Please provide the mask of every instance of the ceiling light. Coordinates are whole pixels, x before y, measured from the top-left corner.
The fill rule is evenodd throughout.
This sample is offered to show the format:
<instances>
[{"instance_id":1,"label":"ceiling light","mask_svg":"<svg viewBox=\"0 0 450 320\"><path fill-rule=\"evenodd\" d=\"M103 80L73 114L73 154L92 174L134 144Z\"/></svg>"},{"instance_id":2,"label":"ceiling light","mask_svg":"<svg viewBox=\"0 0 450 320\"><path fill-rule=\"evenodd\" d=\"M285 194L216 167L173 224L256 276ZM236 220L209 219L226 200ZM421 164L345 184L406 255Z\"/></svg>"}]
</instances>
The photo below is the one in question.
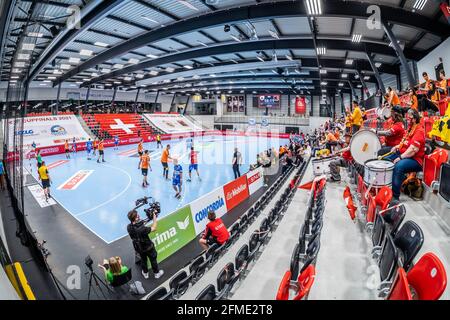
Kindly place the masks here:
<instances>
[{"instance_id":1,"label":"ceiling light","mask_svg":"<svg viewBox=\"0 0 450 320\"><path fill-rule=\"evenodd\" d=\"M286 57L286 58L291 61L293 60L293 57L290 55L288 54L284 56Z\"/></svg>"},{"instance_id":2,"label":"ceiling light","mask_svg":"<svg viewBox=\"0 0 450 320\"><path fill-rule=\"evenodd\" d=\"M323 69L320 69L320 74L327 74L327 70Z\"/></svg>"},{"instance_id":3,"label":"ceiling light","mask_svg":"<svg viewBox=\"0 0 450 320\"><path fill-rule=\"evenodd\" d=\"M216 75L214 74L210 74L210 77L216 77Z\"/></svg>"},{"instance_id":4,"label":"ceiling light","mask_svg":"<svg viewBox=\"0 0 450 320\"><path fill-rule=\"evenodd\" d=\"M370 76L366 76L365 75L364 80L369 80L370 78Z\"/></svg>"},{"instance_id":5,"label":"ceiling light","mask_svg":"<svg viewBox=\"0 0 450 320\"><path fill-rule=\"evenodd\" d=\"M198 43L203 46L208 47L208 45L203 42L199 40L197 40Z\"/></svg>"},{"instance_id":6,"label":"ceiling light","mask_svg":"<svg viewBox=\"0 0 450 320\"><path fill-rule=\"evenodd\" d=\"M14 65L14 66L18 68L22 68L25 67L25 62L22 62L16 61Z\"/></svg>"},{"instance_id":7,"label":"ceiling light","mask_svg":"<svg viewBox=\"0 0 450 320\"><path fill-rule=\"evenodd\" d=\"M342 74L341 77L346 79L347 77L348 79L348 74Z\"/></svg>"},{"instance_id":8,"label":"ceiling light","mask_svg":"<svg viewBox=\"0 0 450 320\"><path fill-rule=\"evenodd\" d=\"M150 58L154 59L158 58L158 56L153 54L147 54L146 56Z\"/></svg>"},{"instance_id":9,"label":"ceiling light","mask_svg":"<svg viewBox=\"0 0 450 320\"><path fill-rule=\"evenodd\" d=\"M51 81L49 80L45 80L42 82L47 83L51 83Z\"/></svg>"},{"instance_id":10,"label":"ceiling light","mask_svg":"<svg viewBox=\"0 0 450 320\"><path fill-rule=\"evenodd\" d=\"M193 67L189 65L184 65L183 67L186 69L193 69Z\"/></svg>"},{"instance_id":11,"label":"ceiling light","mask_svg":"<svg viewBox=\"0 0 450 320\"><path fill-rule=\"evenodd\" d=\"M11 76L10 79L19 79L19 76Z\"/></svg>"},{"instance_id":12,"label":"ceiling light","mask_svg":"<svg viewBox=\"0 0 450 320\"><path fill-rule=\"evenodd\" d=\"M413 6L414 9L417 10L423 10L423 9L427 3L427 0L416 0L415 4Z\"/></svg>"},{"instance_id":13,"label":"ceiling light","mask_svg":"<svg viewBox=\"0 0 450 320\"><path fill-rule=\"evenodd\" d=\"M104 73L110 73L111 71L111 69L106 68L102 68L101 72Z\"/></svg>"},{"instance_id":14,"label":"ceiling light","mask_svg":"<svg viewBox=\"0 0 450 320\"><path fill-rule=\"evenodd\" d=\"M144 19L157 24L160 24L157 20L150 18L144 15L140 16Z\"/></svg>"},{"instance_id":15,"label":"ceiling light","mask_svg":"<svg viewBox=\"0 0 450 320\"><path fill-rule=\"evenodd\" d=\"M306 0L307 10L308 14L311 15L320 15L322 14L321 1L322 0Z\"/></svg>"},{"instance_id":16,"label":"ceiling light","mask_svg":"<svg viewBox=\"0 0 450 320\"><path fill-rule=\"evenodd\" d=\"M326 48L324 47L318 47L317 50L317 54L320 55L325 55L326 53Z\"/></svg>"},{"instance_id":17,"label":"ceiling light","mask_svg":"<svg viewBox=\"0 0 450 320\"><path fill-rule=\"evenodd\" d=\"M54 71L53 69L53 74L60 75L63 73L59 70L55 69Z\"/></svg>"},{"instance_id":18,"label":"ceiling light","mask_svg":"<svg viewBox=\"0 0 450 320\"><path fill-rule=\"evenodd\" d=\"M109 44L102 42L95 42L94 45L97 46L104 47L108 47L109 45Z\"/></svg>"},{"instance_id":19,"label":"ceiling light","mask_svg":"<svg viewBox=\"0 0 450 320\"><path fill-rule=\"evenodd\" d=\"M49 76L48 79L50 80L54 80L57 78L53 76Z\"/></svg>"},{"instance_id":20,"label":"ceiling light","mask_svg":"<svg viewBox=\"0 0 450 320\"><path fill-rule=\"evenodd\" d=\"M325 81L324 81L322 83L321 81L321 85L325 86L329 83Z\"/></svg>"},{"instance_id":21,"label":"ceiling light","mask_svg":"<svg viewBox=\"0 0 450 320\"><path fill-rule=\"evenodd\" d=\"M42 38L43 37L43 33L35 32L29 32L27 35L30 37Z\"/></svg>"},{"instance_id":22,"label":"ceiling light","mask_svg":"<svg viewBox=\"0 0 450 320\"><path fill-rule=\"evenodd\" d=\"M159 72L155 70L152 70L148 73L153 76L156 76L160 73Z\"/></svg>"},{"instance_id":23,"label":"ceiling light","mask_svg":"<svg viewBox=\"0 0 450 320\"><path fill-rule=\"evenodd\" d=\"M91 80L88 78L84 78L83 81L86 82Z\"/></svg>"},{"instance_id":24,"label":"ceiling light","mask_svg":"<svg viewBox=\"0 0 450 320\"><path fill-rule=\"evenodd\" d=\"M353 34L352 38L352 42L356 43L360 43L362 39L362 35L360 34Z\"/></svg>"},{"instance_id":25,"label":"ceiling light","mask_svg":"<svg viewBox=\"0 0 450 320\"><path fill-rule=\"evenodd\" d=\"M31 55L30 54L26 54L20 53L19 55L18 53L17 59L20 60L29 60Z\"/></svg>"},{"instance_id":26,"label":"ceiling light","mask_svg":"<svg viewBox=\"0 0 450 320\"><path fill-rule=\"evenodd\" d=\"M130 58L128 61L128 63L133 64L138 64L139 62L139 60L134 58Z\"/></svg>"},{"instance_id":27,"label":"ceiling light","mask_svg":"<svg viewBox=\"0 0 450 320\"><path fill-rule=\"evenodd\" d=\"M193 10L198 11L199 11L199 9L187 1L185 0L178 0L179 3L182 4L187 7Z\"/></svg>"},{"instance_id":28,"label":"ceiling light","mask_svg":"<svg viewBox=\"0 0 450 320\"><path fill-rule=\"evenodd\" d=\"M268 30L268 31L271 36L272 37L276 39L279 39L279 36L277 32L272 30Z\"/></svg>"},{"instance_id":29,"label":"ceiling light","mask_svg":"<svg viewBox=\"0 0 450 320\"><path fill-rule=\"evenodd\" d=\"M144 78L144 74L138 74L137 73L136 78L140 79Z\"/></svg>"},{"instance_id":30,"label":"ceiling light","mask_svg":"<svg viewBox=\"0 0 450 320\"><path fill-rule=\"evenodd\" d=\"M193 79L199 79L200 77L200 76L196 74L196 75L193 76Z\"/></svg>"},{"instance_id":31,"label":"ceiling light","mask_svg":"<svg viewBox=\"0 0 450 320\"><path fill-rule=\"evenodd\" d=\"M357 84L357 88L362 88L362 85L360 83L358 86Z\"/></svg>"},{"instance_id":32,"label":"ceiling light","mask_svg":"<svg viewBox=\"0 0 450 320\"><path fill-rule=\"evenodd\" d=\"M35 44L31 43L23 43L22 46L22 50L34 50L35 46Z\"/></svg>"},{"instance_id":33,"label":"ceiling light","mask_svg":"<svg viewBox=\"0 0 450 320\"><path fill-rule=\"evenodd\" d=\"M69 70L71 67L71 65L67 64L61 64L60 67L62 70Z\"/></svg>"},{"instance_id":34,"label":"ceiling light","mask_svg":"<svg viewBox=\"0 0 450 320\"><path fill-rule=\"evenodd\" d=\"M359 75L357 74L355 74L354 77L355 79L359 79Z\"/></svg>"},{"instance_id":35,"label":"ceiling light","mask_svg":"<svg viewBox=\"0 0 450 320\"><path fill-rule=\"evenodd\" d=\"M76 57L70 57L69 59L69 63L79 64L78 63L80 62L80 58Z\"/></svg>"},{"instance_id":36,"label":"ceiling light","mask_svg":"<svg viewBox=\"0 0 450 320\"><path fill-rule=\"evenodd\" d=\"M345 63L347 64L345 65L352 65L354 61L353 59L347 59Z\"/></svg>"},{"instance_id":37,"label":"ceiling light","mask_svg":"<svg viewBox=\"0 0 450 320\"><path fill-rule=\"evenodd\" d=\"M98 74L97 73L93 73L92 72L91 77L98 77Z\"/></svg>"},{"instance_id":38,"label":"ceiling light","mask_svg":"<svg viewBox=\"0 0 450 320\"><path fill-rule=\"evenodd\" d=\"M124 77L124 81L131 81L132 79L132 78L128 76L129 77Z\"/></svg>"},{"instance_id":39,"label":"ceiling light","mask_svg":"<svg viewBox=\"0 0 450 320\"><path fill-rule=\"evenodd\" d=\"M167 67L165 70L166 72L171 73L175 71L175 68L171 67Z\"/></svg>"},{"instance_id":40,"label":"ceiling light","mask_svg":"<svg viewBox=\"0 0 450 320\"><path fill-rule=\"evenodd\" d=\"M232 34L229 36L236 41L239 42L241 42L241 39L236 36Z\"/></svg>"},{"instance_id":41,"label":"ceiling light","mask_svg":"<svg viewBox=\"0 0 450 320\"><path fill-rule=\"evenodd\" d=\"M376 62L375 65L376 68L380 68L382 65L382 63L380 62Z\"/></svg>"},{"instance_id":42,"label":"ceiling light","mask_svg":"<svg viewBox=\"0 0 450 320\"><path fill-rule=\"evenodd\" d=\"M22 71L22 70L15 68L13 68L11 72L14 73L21 73Z\"/></svg>"},{"instance_id":43,"label":"ceiling light","mask_svg":"<svg viewBox=\"0 0 450 320\"><path fill-rule=\"evenodd\" d=\"M115 69L122 69L123 68L123 64L114 64L113 67Z\"/></svg>"},{"instance_id":44,"label":"ceiling light","mask_svg":"<svg viewBox=\"0 0 450 320\"><path fill-rule=\"evenodd\" d=\"M93 55L93 51L91 50L84 49L80 50L79 54L83 56L91 56Z\"/></svg>"},{"instance_id":45,"label":"ceiling light","mask_svg":"<svg viewBox=\"0 0 450 320\"><path fill-rule=\"evenodd\" d=\"M343 84L342 82L338 84L341 88L342 87L344 86L344 82Z\"/></svg>"},{"instance_id":46,"label":"ceiling light","mask_svg":"<svg viewBox=\"0 0 450 320\"><path fill-rule=\"evenodd\" d=\"M326 89L322 89L322 91L321 89L322 93L326 93L327 92Z\"/></svg>"}]
</instances>

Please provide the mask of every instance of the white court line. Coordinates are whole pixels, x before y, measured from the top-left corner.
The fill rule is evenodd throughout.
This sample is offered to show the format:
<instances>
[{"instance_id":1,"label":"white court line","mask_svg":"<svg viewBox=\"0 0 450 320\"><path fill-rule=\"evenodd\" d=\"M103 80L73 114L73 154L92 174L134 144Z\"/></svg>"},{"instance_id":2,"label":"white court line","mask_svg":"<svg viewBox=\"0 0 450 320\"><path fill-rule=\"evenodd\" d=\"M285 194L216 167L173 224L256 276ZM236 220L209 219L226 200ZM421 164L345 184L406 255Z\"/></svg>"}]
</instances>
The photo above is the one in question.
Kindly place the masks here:
<instances>
[{"instance_id":1,"label":"white court line","mask_svg":"<svg viewBox=\"0 0 450 320\"><path fill-rule=\"evenodd\" d=\"M121 171L127 175L129 179L128 185L118 194L107 201L104 202L96 206L79 213L76 214L75 217L78 217L85 214L93 211L113 201L121 196L128 190L131 185L132 179L129 173L124 170L120 168L104 164L102 165L104 166Z\"/></svg>"}]
</instances>

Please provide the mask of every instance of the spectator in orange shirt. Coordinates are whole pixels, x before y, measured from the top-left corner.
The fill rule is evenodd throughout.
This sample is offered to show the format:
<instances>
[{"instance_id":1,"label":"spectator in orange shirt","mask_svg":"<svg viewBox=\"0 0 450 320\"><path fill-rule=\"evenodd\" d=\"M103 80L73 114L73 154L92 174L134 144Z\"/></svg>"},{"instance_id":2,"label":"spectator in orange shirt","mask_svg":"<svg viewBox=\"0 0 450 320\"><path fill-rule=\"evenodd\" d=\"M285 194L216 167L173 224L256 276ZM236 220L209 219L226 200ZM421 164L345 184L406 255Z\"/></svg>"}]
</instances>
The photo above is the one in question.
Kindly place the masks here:
<instances>
[{"instance_id":1,"label":"spectator in orange shirt","mask_svg":"<svg viewBox=\"0 0 450 320\"><path fill-rule=\"evenodd\" d=\"M330 131L329 131L326 136L326 142L325 140L326 149L328 149L332 154L332 146L336 146L338 143L338 139L336 139L335 135Z\"/></svg>"}]
</instances>

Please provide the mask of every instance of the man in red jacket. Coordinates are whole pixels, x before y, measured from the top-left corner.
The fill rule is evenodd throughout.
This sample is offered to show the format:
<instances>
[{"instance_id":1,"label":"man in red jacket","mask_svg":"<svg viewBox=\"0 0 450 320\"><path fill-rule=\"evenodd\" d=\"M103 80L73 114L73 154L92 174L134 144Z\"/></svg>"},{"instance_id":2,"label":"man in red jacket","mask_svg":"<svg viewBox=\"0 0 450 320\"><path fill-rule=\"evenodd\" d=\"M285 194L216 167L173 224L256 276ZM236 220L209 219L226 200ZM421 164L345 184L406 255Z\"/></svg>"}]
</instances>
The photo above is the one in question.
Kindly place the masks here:
<instances>
[{"instance_id":1,"label":"man in red jacket","mask_svg":"<svg viewBox=\"0 0 450 320\"><path fill-rule=\"evenodd\" d=\"M211 244L217 243L219 246L225 243L229 239L230 235L225 225L221 219L216 217L216 213L212 210L208 212L208 217L209 221L203 234L200 240L199 239L200 244L204 250L208 249Z\"/></svg>"},{"instance_id":2,"label":"man in red jacket","mask_svg":"<svg viewBox=\"0 0 450 320\"><path fill-rule=\"evenodd\" d=\"M332 182L341 182L340 167L348 167L349 163L353 161L353 158L350 151L350 144L351 136L348 132L346 135L345 133L345 146L334 155L338 155L340 156L336 158L336 160L331 161L329 165L330 169L331 176L330 179Z\"/></svg>"}]
</instances>

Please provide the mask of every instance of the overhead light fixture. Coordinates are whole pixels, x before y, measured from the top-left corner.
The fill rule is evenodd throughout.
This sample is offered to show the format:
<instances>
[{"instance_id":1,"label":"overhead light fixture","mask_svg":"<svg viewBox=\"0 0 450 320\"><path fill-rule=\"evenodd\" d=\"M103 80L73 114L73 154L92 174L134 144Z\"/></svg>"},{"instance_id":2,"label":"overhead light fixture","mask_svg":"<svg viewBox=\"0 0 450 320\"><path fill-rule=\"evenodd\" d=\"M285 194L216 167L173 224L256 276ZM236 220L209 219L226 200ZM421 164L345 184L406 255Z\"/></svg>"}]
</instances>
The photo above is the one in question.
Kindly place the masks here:
<instances>
[{"instance_id":1,"label":"overhead light fixture","mask_svg":"<svg viewBox=\"0 0 450 320\"><path fill-rule=\"evenodd\" d=\"M275 51L273 51L272 56L272 61L278 62L278 58L277 55Z\"/></svg>"},{"instance_id":2,"label":"overhead light fixture","mask_svg":"<svg viewBox=\"0 0 450 320\"><path fill-rule=\"evenodd\" d=\"M128 61L128 63L133 64L138 64L139 62L139 60L134 58L130 58Z\"/></svg>"},{"instance_id":3,"label":"overhead light fixture","mask_svg":"<svg viewBox=\"0 0 450 320\"><path fill-rule=\"evenodd\" d=\"M121 84L121 82L119 81L114 81L114 84Z\"/></svg>"},{"instance_id":4,"label":"overhead light fixture","mask_svg":"<svg viewBox=\"0 0 450 320\"><path fill-rule=\"evenodd\" d=\"M413 6L414 9L417 10L423 10L425 6L426 5L428 0L416 0L416 1Z\"/></svg>"},{"instance_id":5,"label":"overhead light fixture","mask_svg":"<svg viewBox=\"0 0 450 320\"><path fill-rule=\"evenodd\" d=\"M352 42L356 43L360 43L362 39L362 35L360 34L353 34L352 38Z\"/></svg>"},{"instance_id":6,"label":"overhead light fixture","mask_svg":"<svg viewBox=\"0 0 450 320\"><path fill-rule=\"evenodd\" d=\"M97 46L104 47L108 47L109 45L109 44L102 42L95 42L94 45Z\"/></svg>"},{"instance_id":7,"label":"overhead light fixture","mask_svg":"<svg viewBox=\"0 0 450 320\"><path fill-rule=\"evenodd\" d=\"M257 59L263 62L265 62L264 57L262 53L258 53L256 57Z\"/></svg>"},{"instance_id":8,"label":"overhead light fixture","mask_svg":"<svg viewBox=\"0 0 450 320\"><path fill-rule=\"evenodd\" d=\"M342 82L338 84L341 88L342 87L344 86L344 82L343 84Z\"/></svg>"},{"instance_id":9,"label":"overhead light fixture","mask_svg":"<svg viewBox=\"0 0 450 320\"><path fill-rule=\"evenodd\" d=\"M24 68L25 66L25 62L16 61L14 65L16 68Z\"/></svg>"},{"instance_id":10,"label":"overhead light fixture","mask_svg":"<svg viewBox=\"0 0 450 320\"><path fill-rule=\"evenodd\" d=\"M341 77L346 79L347 77L348 79L348 74L343 73L341 76Z\"/></svg>"},{"instance_id":11,"label":"overhead light fixture","mask_svg":"<svg viewBox=\"0 0 450 320\"><path fill-rule=\"evenodd\" d=\"M22 71L22 70L15 68L14 68L10 71L13 73L21 73Z\"/></svg>"},{"instance_id":12,"label":"overhead light fixture","mask_svg":"<svg viewBox=\"0 0 450 320\"><path fill-rule=\"evenodd\" d=\"M382 63L380 62L376 62L375 65L376 68L380 68L382 65Z\"/></svg>"},{"instance_id":13,"label":"overhead light fixture","mask_svg":"<svg viewBox=\"0 0 450 320\"><path fill-rule=\"evenodd\" d=\"M165 70L166 72L171 73L175 71L175 68L171 67L167 67Z\"/></svg>"},{"instance_id":14,"label":"overhead light fixture","mask_svg":"<svg viewBox=\"0 0 450 320\"><path fill-rule=\"evenodd\" d=\"M272 72L273 73L277 75L278 75L278 72L276 70L273 69L271 70Z\"/></svg>"},{"instance_id":15,"label":"overhead light fixture","mask_svg":"<svg viewBox=\"0 0 450 320\"><path fill-rule=\"evenodd\" d=\"M123 68L123 64L114 64L113 67L115 69L122 69Z\"/></svg>"},{"instance_id":16,"label":"overhead light fixture","mask_svg":"<svg viewBox=\"0 0 450 320\"><path fill-rule=\"evenodd\" d=\"M199 11L199 9L187 1L185 0L178 0L179 3L182 4L187 7L193 10L198 11Z\"/></svg>"},{"instance_id":17,"label":"overhead light fixture","mask_svg":"<svg viewBox=\"0 0 450 320\"><path fill-rule=\"evenodd\" d=\"M83 81L86 82L91 80L88 78L84 78Z\"/></svg>"},{"instance_id":18,"label":"overhead light fixture","mask_svg":"<svg viewBox=\"0 0 450 320\"><path fill-rule=\"evenodd\" d=\"M346 65L352 65L354 61L353 59L348 59L345 61Z\"/></svg>"},{"instance_id":19,"label":"overhead light fixture","mask_svg":"<svg viewBox=\"0 0 450 320\"><path fill-rule=\"evenodd\" d=\"M321 91L322 93L326 93L328 91L326 89L322 89Z\"/></svg>"},{"instance_id":20,"label":"overhead light fixture","mask_svg":"<svg viewBox=\"0 0 450 320\"><path fill-rule=\"evenodd\" d=\"M160 22L156 20L151 18L144 15L143 15L140 17L148 21L158 24L160 24Z\"/></svg>"},{"instance_id":21,"label":"overhead light fixture","mask_svg":"<svg viewBox=\"0 0 450 320\"><path fill-rule=\"evenodd\" d=\"M159 72L155 70L152 70L148 73L153 76L156 76L160 73Z\"/></svg>"},{"instance_id":22,"label":"overhead light fixture","mask_svg":"<svg viewBox=\"0 0 450 320\"><path fill-rule=\"evenodd\" d=\"M355 74L354 77L355 79L359 79L359 75L357 74Z\"/></svg>"},{"instance_id":23,"label":"overhead light fixture","mask_svg":"<svg viewBox=\"0 0 450 320\"><path fill-rule=\"evenodd\" d=\"M98 74L97 73L93 73L92 72L91 77L98 77Z\"/></svg>"},{"instance_id":24,"label":"overhead light fixture","mask_svg":"<svg viewBox=\"0 0 450 320\"><path fill-rule=\"evenodd\" d=\"M241 39L238 37L232 34L229 36L236 41L239 42L241 42Z\"/></svg>"},{"instance_id":25,"label":"overhead light fixture","mask_svg":"<svg viewBox=\"0 0 450 320\"><path fill-rule=\"evenodd\" d=\"M200 76L196 74L196 75L193 76L193 79L199 79L200 77Z\"/></svg>"},{"instance_id":26,"label":"overhead light fixture","mask_svg":"<svg viewBox=\"0 0 450 320\"><path fill-rule=\"evenodd\" d=\"M197 40L197 44L198 43L203 46L208 47L208 45L203 42L199 40Z\"/></svg>"},{"instance_id":27,"label":"overhead light fixture","mask_svg":"<svg viewBox=\"0 0 450 320\"><path fill-rule=\"evenodd\" d=\"M102 68L101 71L103 73L110 73L111 71L111 69L107 68Z\"/></svg>"},{"instance_id":28,"label":"overhead light fixture","mask_svg":"<svg viewBox=\"0 0 450 320\"><path fill-rule=\"evenodd\" d=\"M93 51L91 50L84 49L80 50L79 54L83 56L91 56L93 55Z\"/></svg>"},{"instance_id":29,"label":"overhead light fixture","mask_svg":"<svg viewBox=\"0 0 450 320\"><path fill-rule=\"evenodd\" d=\"M137 73L136 78L140 79L144 78L144 74L138 74Z\"/></svg>"},{"instance_id":30,"label":"overhead light fixture","mask_svg":"<svg viewBox=\"0 0 450 320\"><path fill-rule=\"evenodd\" d=\"M306 3L308 15L321 15L322 13L321 0L306 0Z\"/></svg>"},{"instance_id":31,"label":"overhead light fixture","mask_svg":"<svg viewBox=\"0 0 450 320\"><path fill-rule=\"evenodd\" d=\"M358 86L357 84L357 88L362 88L362 85L360 83Z\"/></svg>"},{"instance_id":32,"label":"overhead light fixture","mask_svg":"<svg viewBox=\"0 0 450 320\"><path fill-rule=\"evenodd\" d=\"M186 69L190 69L188 70L193 69L193 66L189 65L186 65L182 66Z\"/></svg>"},{"instance_id":33,"label":"overhead light fixture","mask_svg":"<svg viewBox=\"0 0 450 320\"><path fill-rule=\"evenodd\" d=\"M325 86L329 83L325 81L324 81L322 83L321 81L321 85Z\"/></svg>"},{"instance_id":34,"label":"overhead light fixture","mask_svg":"<svg viewBox=\"0 0 450 320\"><path fill-rule=\"evenodd\" d=\"M26 54L20 53L19 55L18 53L17 59L20 60L29 60L31 56L30 54Z\"/></svg>"},{"instance_id":35,"label":"overhead light fixture","mask_svg":"<svg viewBox=\"0 0 450 320\"><path fill-rule=\"evenodd\" d=\"M318 47L317 50L317 54L320 55L325 55L327 50L326 49L325 47Z\"/></svg>"},{"instance_id":36,"label":"overhead light fixture","mask_svg":"<svg viewBox=\"0 0 450 320\"><path fill-rule=\"evenodd\" d=\"M323 69L320 69L320 74L327 74L327 70Z\"/></svg>"},{"instance_id":37,"label":"overhead light fixture","mask_svg":"<svg viewBox=\"0 0 450 320\"><path fill-rule=\"evenodd\" d=\"M19 76L11 76L10 79L19 79Z\"/></svg>"},{"instance_id":38,"label":"overhead light fixture","mask_svg":"<svg viewBox=\"0 0 450 320\"><path fill-rule=\"evenodd\" d=\"M24 43L23 42L22 47L21 49L23 50L27 50L31 51L35 49L35 44L31 43Z\"/></svg>"},{"instance_id":39,"label":"overhead light fixture","mask_svg":"<svg viewBox=\"0 0 450 320\"><path fill-rule=\"evenodd\" d=\"M41 38L43 37L43 33L35 32L29 32L27 35L27 36L32 37Z\"/></svg>"},{"instance_id":40,"label":"overhead light fixture","mask_svg":"<svg viewBox=\"0 0 450 320\"><path fill-rule=\"evenodd\" d=\"M370 76L366 76L365 75L364 80L369 80L370 78Z\"/></svg>"},{"instance_id":41,"label":"overhead light fixture","mask_svg":"<svg viewBox=\"0 0 450 320\"><path fill-rule=\"evenodd\" d=\"M132 77L126 76L128 77L124 77L124 81L131 81L132 79Z\"/></svg>"},{"instance_id":42,"label":"overhead light fixture","mask_svg":"<svg viewBox=\"0 0 450 320\"><path fill-rule=\"evenodd\" d=\"M77 64L79 63L81 59L77 57L70 57L69 59L69 63Z\"/></svg>"},{"instance_id":43,"label":"overhead light fixture","mask_svg":"<svg viewBox=\"0 0 450 320\"><path fill-rule=\"evenodd\" d=\"M272 37L276 39L279 39L279 36L277 32L272 30L268 30L268 31L271 36Z\"/></svg>"},{"instance_id":44,"label":"overhead light fixture","mask_svg":"<svg viewBox=\"0 0 450 320\"><path fill-rule=\"evenodd\" d=\"M63 73L59 70L55 69L54 71L53 69L53 74L60 75Z\"/></svg>"},{"instance_id":45,"label":"overhead light fixture","mask_svg":"<svg viewBox=\"0 0 450 320\"><path fill-rule=\"evenodd\" d=\"M49 76L47 79L51 80L55 80L57 78L53 76Z\"/></svg>"},{"instance_id":46,"label":"overhead light fixture","mask_svg":"<svg viewBox=\"0 0 450 320\"><path fill-rule=\"evenodd\" d=\"M210 77L216 77L216 75L214 74L210 74Z\"/></svg>"},{"instance_id":47,"label":"overhead light fixture","mask_svg":"<svg viewBox=\"0 0 450 320\"><path fill-rule=\"evenodd\" d=\"M67 64L61 64L60 67L62 70L69 70L71 67L71 65Z\"/></svg>"},{"instance_id":48,"label":"overhead light fixture","mask_svg":"<svg viewBox=\"0 0 450 320\"><path fill-rule=\"evenodd\" d=\"M158 58L158 56L153 54L147 54L146 56L150 58L154 59Z\"/></svg>"}]
</instances>

